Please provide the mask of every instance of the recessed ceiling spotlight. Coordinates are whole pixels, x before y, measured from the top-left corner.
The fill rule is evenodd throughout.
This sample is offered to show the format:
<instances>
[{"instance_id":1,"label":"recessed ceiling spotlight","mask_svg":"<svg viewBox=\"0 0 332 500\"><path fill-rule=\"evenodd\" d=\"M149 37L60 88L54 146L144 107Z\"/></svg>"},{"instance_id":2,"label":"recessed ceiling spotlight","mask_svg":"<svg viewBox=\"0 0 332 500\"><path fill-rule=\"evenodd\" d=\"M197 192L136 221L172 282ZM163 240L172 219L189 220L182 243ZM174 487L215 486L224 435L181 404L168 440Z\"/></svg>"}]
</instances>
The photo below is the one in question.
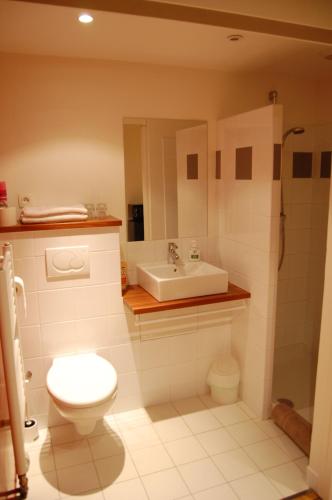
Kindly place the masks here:
<instances>
[{"instance_id":1,"label":"recessed ceiling spotlight","mask_svg":"<svg viewBox=\"0 0 332 500\"><path fill-rule=\"evenodd\" d=\"M235 34L227 36L227 39L232 42L237 42L243 39L244 37L242 35L238 34Z\"/></svg>"},{"instance_id":2,"label":"recessed ceiling spotlight","mask_svg":"<svg viewBox=\"0 0 332 500\"><path fill-rule=\"evenodd\" d=\"M84 24L88 24L92 22L93 22L94 18L89 14L87 13L83 13L79 15L78 18L79 21Z\"/></svg>"}]
</instances>

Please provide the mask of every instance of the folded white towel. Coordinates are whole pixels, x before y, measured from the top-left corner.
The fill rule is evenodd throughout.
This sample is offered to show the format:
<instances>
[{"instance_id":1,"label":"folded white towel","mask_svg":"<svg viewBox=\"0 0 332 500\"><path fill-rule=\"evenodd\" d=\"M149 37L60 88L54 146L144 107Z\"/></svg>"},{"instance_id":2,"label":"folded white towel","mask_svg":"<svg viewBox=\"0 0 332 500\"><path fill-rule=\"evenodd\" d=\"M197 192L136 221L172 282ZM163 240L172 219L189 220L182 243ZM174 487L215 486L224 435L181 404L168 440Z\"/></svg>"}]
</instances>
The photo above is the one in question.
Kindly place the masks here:
<instances>
[{"instance_id":1,"label":"folded white towel","mask_svg":"<svg viewBox=\"0 0 332 500\"><path fill-rule=\"evenodd\" d=\"M88 212L86 208L85 208L83 204L75 204L77 205L65 206L46 206L28 207L24 207L21 213L23 217L38 217L38 218L58 215L67 214L82 214L86 215Z\"/></svg>"},{"instance_id":2,"label":"folded white towel","mask_svg":"<svg viewBox=\"0 0 332 500\"><path fill-rule=\"evenodd\" d=\"M88 216L84 214L61 214L63 215L59 215L40 217L25 217L21 215L20 221L24 224L43 223L69 222L72 221L72 222L77 221L83 221L88 219Z\"/></svg>"}]
</instances>

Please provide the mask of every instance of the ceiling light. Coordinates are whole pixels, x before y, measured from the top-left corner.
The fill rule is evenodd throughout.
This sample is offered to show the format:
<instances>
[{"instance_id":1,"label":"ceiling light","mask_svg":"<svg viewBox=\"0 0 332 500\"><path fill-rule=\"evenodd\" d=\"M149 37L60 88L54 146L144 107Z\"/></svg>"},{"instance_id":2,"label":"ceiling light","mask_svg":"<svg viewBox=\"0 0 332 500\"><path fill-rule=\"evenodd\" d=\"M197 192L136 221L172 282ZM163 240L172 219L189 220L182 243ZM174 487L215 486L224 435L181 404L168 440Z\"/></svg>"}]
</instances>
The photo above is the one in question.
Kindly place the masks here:
<instances>
[{"instance_id":1,"label":"ceiling light","mask_svg":"<svg viewBox=\"0 0 332 500\"><path fill-rule=\"evenodd\" d=\"M227 36L227 39L232 42L237 42L243 39L244 37L242 35L238 34L235 34Z\"/></svg>"},{"instance_id":2,"label":"ceiling light","mask_svg":"<svg viewBox=\"0 0 332 500\"><path fill-rule=\"evenodd\" d=\"M88 24L92 22L93 22L94 18L89 14L87 13L83 13L79 15L78 19L81 23Z\"/></svg>"}]
</instances>

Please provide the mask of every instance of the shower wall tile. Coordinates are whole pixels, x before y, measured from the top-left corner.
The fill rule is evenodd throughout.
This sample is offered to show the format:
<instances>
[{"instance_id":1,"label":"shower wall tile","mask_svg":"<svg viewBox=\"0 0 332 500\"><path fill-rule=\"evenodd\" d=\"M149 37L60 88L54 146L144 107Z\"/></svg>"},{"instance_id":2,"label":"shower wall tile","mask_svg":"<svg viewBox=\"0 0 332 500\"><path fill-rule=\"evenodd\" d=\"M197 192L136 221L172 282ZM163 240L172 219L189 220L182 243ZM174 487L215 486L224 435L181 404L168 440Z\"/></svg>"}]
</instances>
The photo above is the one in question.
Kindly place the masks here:
<instances>
[{"instance_id":1,"label":"shower wall tile","mask_svg":"<svg viewBox=\"0 0 332 500\"><path fill-rule=\"evenodd\" d=\"M198 179L198 155L197 153L195 154L188 154L187 157L187 179L190 180Z\"/></svg>"},{"instance_id":2,"label":"shower wall tile","mask_svg":"<svg viewBox=\"0 0 332 500\"><path fill-rule=\"evenodd\" d=\"M216 152L216 160L215 158L216 165L215 169L216 167L215 176L217 180L221 179L221 152L222 151L218 150Z\"/></svg>"},{"instance_id":3,"label":"shower wall tile","mask_svg":"<svg viewBox=\"0 0 332 500\"><path fill-rule=\"evenodd\" d=\"M321 178L330 178L331 176L331 151L323 151L325 152L321 152L320 175Z\"/></svg>"},{"instance_id":4,"label":"shower wall tile","mask_svg":"<svg viewBox=\"0 0 332 500\"><path fill-rule=\"evenodd\" d=\"M280 144L274 144L273 155L273 180L280 180L281 172L281 157L282 145Z\"/></svg>"},{"instance_id":5,"label":"shower wall tile","mask_svg":"<svg viewBox=\"0 0 332 500\"><path fill-rule=\"evenodd\" d=\"M235 178L238 180L252 180L252 149L251 145L250 147L246 147L236 148L236 153L235 174Z\"/></svg>"},{"instance_id":6,"label":"shower wall tile","mask_svg":"<svg viewBox=\"0 0 332 500\"><path fill-rule=\"evenodd\" d=\"M312 178L312 168L313 154L308 152L293 152L293 178Z\"/></svg>"}]
</instances>

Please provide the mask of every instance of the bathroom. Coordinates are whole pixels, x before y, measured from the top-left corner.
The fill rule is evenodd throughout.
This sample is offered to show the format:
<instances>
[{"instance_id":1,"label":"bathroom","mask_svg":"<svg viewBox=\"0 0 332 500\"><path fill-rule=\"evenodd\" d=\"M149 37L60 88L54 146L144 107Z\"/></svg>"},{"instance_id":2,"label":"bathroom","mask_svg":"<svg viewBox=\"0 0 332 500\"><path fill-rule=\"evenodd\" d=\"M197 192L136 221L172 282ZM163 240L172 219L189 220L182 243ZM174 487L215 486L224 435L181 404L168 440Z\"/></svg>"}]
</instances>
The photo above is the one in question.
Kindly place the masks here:
<instances>
[{"instance_id":1,"label":"bathroom","mask_svg":"<svg viewBox=\"0 0 332 500\"><path fill-rule=\"evenodd\" d=\"M278 229L278 184L257 167L260 177L252 188L247 180L234 187L224 166L225 179L215 179L215 152L228 147L223 142L221 128L227 129L227 119L246 112L258 113L253 119L258 128L270 123L268 134L276 133L272 142L281 144L283 132L291 127L303 126L307 132L300 137L288 139L286 145L291 148L291 141L300 140L299 151L314 151L305 138L313 127L330 123L330 89L328 71L316 82L305 68L298 74L287 74L272 65L264 71L254 62L241 66L241 72L207 69L210 65L178 64L174 58L159 64L158 54L148 63L137 54L131 57L101 54L97 59L84 45L68 58L63 46L57 53L43 52L37 37L26 50L6 32L1 49L2 78L0 84L2 98L0 177L6 180L10 206L17 206L17 195L30 194L34 205L63 205L75 203L107 203L109 213L123 221L122 229L74 231L69 236L60 231L38 231L11 235L8 239L13 242L16 273L24 279L27 294L28 316L21 315L25 369L34 372L30 387L30 412L38 418L40 429L52 426L52 444L45 430L42 456L47 465L30 476L31 498L38 499L37 490L45 498L61 498L69 494L94 499L108 498L107 493L92 481L85 491L68 493L53 485L57 474L50 455L53 448L66 442L66 423L50 404L45 385L45 376L54 356L95 349L109 360L118 372L118 392L109 426L126 432L131 424L116 416L137 410L132 419L147 424L147 415L138 410L143 407L206 394L206 370L230 333L229 323L203 321L198 312L183 308L183 318L177 313L157 313L178 318L168 325L182 334L140 342L140 330L131 314L123 305L120 287L120 258L127 260L129 279L135 283L135 265L139 262L164 260L167 250L167 240L142 241L126 243L125 173L123 147L123 123L125 118L153 118L197 120L207 122L208 173L207 229L195 235L200 247L203 260L226 268L230 273L230 281L251 292L250 318L239 314L231 324L232 346L242 365L242 398L250 410L260 417L267 417L268 403L271 399L275 288ZM94 271L94 280L84 285L70 282L60 286L46 281L43 258L46 247L89 245L91 267ZM319 463L323 444L314 427L315 446L311 460L312 469L323 477L325 464ZM253 195L257 200L257 225L249 236L244 215ZM22 2L3 2L2 9L13 3L13 13L21 24L30 18L29 5ZM225 230L225 212L233 210L234 233ZM176 240L181 254L185 258L191 237ZM273 117L268 94L273 88L279 92ZM203 498L202 492L185 489L179 498ZM247 44L244 39L226 47L234 55ZM128 487L141 488L138 477L128 475ZM80 463L67 463L68 467L91 467L92 461L83 459ZM315 420L325 419L329 414L320 403ZM250 498L228 491L224 485L224 498ZM85 442L75 455L90 456ZM148 27L166 28L161 20L152 20ZM203 37L205 30L215 28L199 26L195 34ZM323 380L324 358L319 377ZM329 429L329 420L319 424ZM239 125L246 127L244 114ZM265 187L271 198L264 199Z\"/></svg>"}]
</instances>

